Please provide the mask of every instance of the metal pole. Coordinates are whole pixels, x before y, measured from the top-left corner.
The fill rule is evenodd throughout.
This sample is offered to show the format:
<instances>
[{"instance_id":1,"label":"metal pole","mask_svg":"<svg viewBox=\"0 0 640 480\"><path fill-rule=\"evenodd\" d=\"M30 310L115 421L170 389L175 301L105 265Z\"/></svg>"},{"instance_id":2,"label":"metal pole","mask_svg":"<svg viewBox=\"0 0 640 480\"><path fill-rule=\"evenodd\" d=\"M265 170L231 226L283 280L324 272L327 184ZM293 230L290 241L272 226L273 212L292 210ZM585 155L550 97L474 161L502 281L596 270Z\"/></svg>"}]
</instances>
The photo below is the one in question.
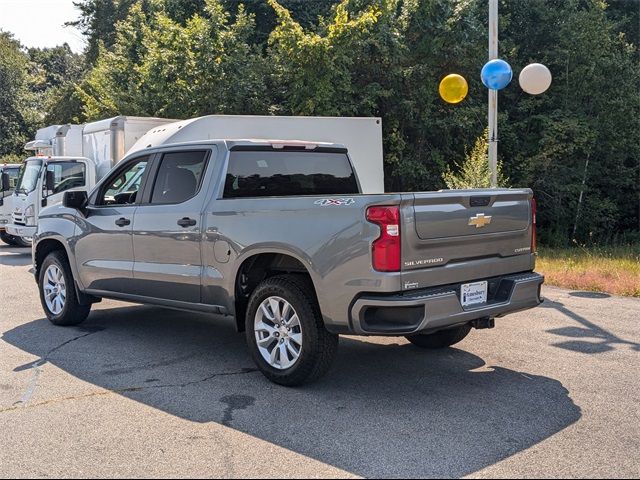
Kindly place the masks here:
<instances>
[{"instance_id":1,"label":"metal pole","mask_svg":"<svg viewBox=\"0 0 640 480\"><path fill-rule=\"evenodd\" d=\"M489 134L488 155L489 167L491 174L491 188L497 188L497 162L498 132L497 125L498 91L489 89L488 100L488 112ZM498 59L498 0L489 0L489 60Z\"/></svg>"}]
</instances>

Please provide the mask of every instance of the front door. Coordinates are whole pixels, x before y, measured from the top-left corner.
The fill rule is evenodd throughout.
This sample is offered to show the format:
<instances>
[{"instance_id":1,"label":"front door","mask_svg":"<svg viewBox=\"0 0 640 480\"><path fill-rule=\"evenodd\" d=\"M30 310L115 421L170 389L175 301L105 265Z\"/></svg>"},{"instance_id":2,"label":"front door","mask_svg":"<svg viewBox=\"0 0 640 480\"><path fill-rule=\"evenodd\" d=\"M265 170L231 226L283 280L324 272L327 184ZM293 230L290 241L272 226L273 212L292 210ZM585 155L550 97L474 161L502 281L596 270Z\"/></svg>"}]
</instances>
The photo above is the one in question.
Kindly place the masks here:
<instances>
[{"instance_id":1,"label":"front door","mask_svg":"<svg viewBox=\"0 0 640 480\"><path fill-rule=\"evenodd\" d=\"M202 213L207 188L200 188L210 154L210 150L186 150L158 154L152 187L145 192L143 203L138 207L133 224L134 266L134 277L136 284L136 294L157 299L195 303L201 303L201 293L202 261L201 257Z\"/></svg>"},{"instance_id":2,"label":"front door","mask_svg":"<svg viewBox=\"0 0 640 480\"><path fill-rule=\"evenodd\" d=\"M138 197L145 180L145 172L150 158L146 156L129 161L113 172L98 191L92 195L84 218L80 217L79 225L80 229L75 246L75 255L81 282L86 289L131 294L134 287L133 276L133 251L132 228L138 202Z\"/></svg>"},{"instance_id":3,"label":"front door","mask_svg":"<svg viewBox=\"0 0 640 480\"><path fill-rule=\"evenodd\" d=\"M43 183L42 207L49 206L62 203L64 194L68 190L86 189L88 178L87 165L85 161L75 160L70 160L66 161L58 161L46 164L45 175ZM52 180L52 184L48 186L46 180L49 175Z\"/></svg>"}]
</instances>

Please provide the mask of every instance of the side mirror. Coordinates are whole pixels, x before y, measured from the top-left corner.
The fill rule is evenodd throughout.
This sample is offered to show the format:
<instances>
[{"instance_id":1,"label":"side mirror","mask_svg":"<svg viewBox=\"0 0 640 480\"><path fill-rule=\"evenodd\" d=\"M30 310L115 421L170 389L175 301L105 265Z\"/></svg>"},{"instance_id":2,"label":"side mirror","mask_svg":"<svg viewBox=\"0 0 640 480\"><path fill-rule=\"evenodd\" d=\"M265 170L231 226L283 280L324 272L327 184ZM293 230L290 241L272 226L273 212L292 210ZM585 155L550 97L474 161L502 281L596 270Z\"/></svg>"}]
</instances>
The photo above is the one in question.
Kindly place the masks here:
<instances>
[{"instance_id":1,"label":"side mirror","mask_svg":"<svg viewBox=\"0 0 640 480\"><path fill-rule=\"evenodd\" d=\"M51 192L51 195L54 191L55 187L55 175L54 171L48 170L46 172L45 184L45 188L47 192Z\"/></svg>"},{"instance_id":2,"label":"side mirror","mask_svg":"<svg viewBox=\"0 0 640 480\"><path fill-rule=\"evenodd\" d=\"M63 199L63 203L64 207L74 209L83 212L88 203L88 193L85 191L68 191L64 193Z\"/></svg>"},{"instance_id":3,"label":"side mirror","mask_svg":"<svg viewBox=\"0 0 640 480\"><path fill-rule=\"evenodd\" d=\"M3 192L8 191L11 189L10 182L10 178L8 173L7 172L3 172L1 176L1 191Z\"/></svg>"}]
</instances>

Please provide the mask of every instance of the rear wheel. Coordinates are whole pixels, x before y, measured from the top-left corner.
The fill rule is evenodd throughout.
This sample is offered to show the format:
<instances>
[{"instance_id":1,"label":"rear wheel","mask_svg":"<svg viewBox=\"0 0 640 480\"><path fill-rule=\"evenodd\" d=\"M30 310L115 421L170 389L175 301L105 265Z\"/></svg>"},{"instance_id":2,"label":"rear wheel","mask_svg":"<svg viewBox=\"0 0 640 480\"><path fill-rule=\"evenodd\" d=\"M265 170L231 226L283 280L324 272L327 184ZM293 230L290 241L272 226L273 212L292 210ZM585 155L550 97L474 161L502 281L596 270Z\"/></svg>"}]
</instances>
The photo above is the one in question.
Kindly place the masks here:
<instances>
[{"instance_id":1,"label":"rear wheel","mask_svg":"<svg viewBox=\"0 0 640 480\"><path fill-rule=\"evenodd\" d=\"M91 305L80 305L77 296L73 276L67 259L62 251L54 251L46 257L40 269L39 280L40 299L47 317L53 324L61 326L70 326L82 323L87 317L90 311Z\"/></svg>"},{"instance_id":2,"label":"rear wheel","mask_svg":"<svg viewBox=\"0 0 640 480\"><path fill-rule=\"evenodd\" d=\"M464 339L469 334L471 329L471 325L465 325L455 328L444 330L429 334L420 334L412 335L405 337L413 344L421 348L430 349L439 349L448 347L458 343Z\"/></svg>"},{"instance_id":3,"label":"rear wheel","mask_svg":"<svg viewBox=\"0 0 640 480\"><path fill-rule=\"evenodd\" d=\"M286 386L296 386L312 382L326 373L330 367L338 346L338 336L326 331L311 283L303 277L294 275L282 275L265 280L254 291L249 301L246 317L246 332L247 342L254 361L263 374L274 383Z\"/></svg>"}]
</instances>

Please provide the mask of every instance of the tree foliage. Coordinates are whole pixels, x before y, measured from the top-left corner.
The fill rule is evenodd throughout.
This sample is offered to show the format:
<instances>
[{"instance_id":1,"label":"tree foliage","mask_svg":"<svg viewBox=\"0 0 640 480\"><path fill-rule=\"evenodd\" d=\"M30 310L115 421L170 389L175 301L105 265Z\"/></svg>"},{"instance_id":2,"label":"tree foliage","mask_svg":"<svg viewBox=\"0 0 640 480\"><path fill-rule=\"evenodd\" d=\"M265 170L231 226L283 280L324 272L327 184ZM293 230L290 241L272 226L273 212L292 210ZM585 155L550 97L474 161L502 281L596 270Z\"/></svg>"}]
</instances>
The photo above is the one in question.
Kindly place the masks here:
<instances>
[{"instance_id":1,"label":"tree foliage","mask_svg":"<svg viewBox=\"0 0 640 480\"><path fill-rule=\"evenodd\" d=\"M455 163L455 170L448 166L443 174L443 179L448 189L462 189L491 188L491 173L488 162L488 130L485 130L481 136L477 138L473 148L466 155L462 163ZM497 181L498 187L509 187L509 179L504 175L502 162L498 161L497 166Z\"/></svg>"},{"instance_id":2,"label":"tree foliage","mask_svg":"<svg viewBox=\"0 0 640 480\"><path fill-rule=\"evenodd\" d=\"M78 23L89 39L83 73L78 73L76 59L61 51L54 54L55 62L19 49L18 55L32 56L38 81L31 81L33 66L13 77L22 92L16 112L27 112L34 105L57 122L90 120L118 114L149 115L182 118L215 113L367 116L382 116L387 190L425 190L460 184L473 171L477 181L485 182L486 172L481 169L485 146L477 139L485 134L487 93L478 76L487 58L487 3L481 0L77 0L83 16ZM567 243L575 233L579 240L607 237L639 229L640 181L640 4L623 0L529 0L500 2L500 53L514 67L514 82L499 95L499 158L512 185L532 187L538 199L540 235L546 243ZM540 96L527 96L516 84L521 68L534 61L546 64L553 71L553 85ZM466 76L470 89L468 98L459 105L446 105L437 95L439 79L452 71ZM50 93L51 102L28 100L39 87ZM4 63L19 63L9 55ZM62 65L67 73L56 73Z\"/></svg>"}]
</instances>

